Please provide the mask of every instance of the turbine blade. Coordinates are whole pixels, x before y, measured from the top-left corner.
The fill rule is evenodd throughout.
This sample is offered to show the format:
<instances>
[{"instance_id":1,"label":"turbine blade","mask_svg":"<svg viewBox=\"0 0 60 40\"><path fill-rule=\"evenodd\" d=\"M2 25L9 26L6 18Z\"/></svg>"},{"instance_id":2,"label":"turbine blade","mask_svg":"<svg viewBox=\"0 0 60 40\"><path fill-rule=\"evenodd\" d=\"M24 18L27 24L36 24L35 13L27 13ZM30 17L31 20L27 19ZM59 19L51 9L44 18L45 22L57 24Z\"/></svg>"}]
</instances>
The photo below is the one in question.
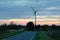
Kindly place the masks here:
<instances>
[{"instance_id":1,"label":"turbine blade","mask_svg":"<svg viewBox=\"0 0 60 40\"><path fill-rule=\"evenodd\" d=\"M31 7L33 11L35 11L33 7Z\"/></svg>"}]
</instances>

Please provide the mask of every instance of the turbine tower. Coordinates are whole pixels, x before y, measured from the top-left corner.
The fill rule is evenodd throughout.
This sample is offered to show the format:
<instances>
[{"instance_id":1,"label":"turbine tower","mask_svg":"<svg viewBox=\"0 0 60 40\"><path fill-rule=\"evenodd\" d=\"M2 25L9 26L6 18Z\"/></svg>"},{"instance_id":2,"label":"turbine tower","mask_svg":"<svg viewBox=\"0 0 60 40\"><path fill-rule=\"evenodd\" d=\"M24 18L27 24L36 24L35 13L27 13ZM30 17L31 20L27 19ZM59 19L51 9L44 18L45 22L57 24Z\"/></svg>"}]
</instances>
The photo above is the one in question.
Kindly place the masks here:
<instances>
[{"instance_id":1,"label":"turbine tower","mask_svg":"<svg viewBox=\"0 0 60 40\"><path fill-rule=\"evenodd\" d=\"M33 15L35 16L35 28L36 26L36 13L37 11L32 7L31 7L34 13Z\"/></svg>"}]
</instances>

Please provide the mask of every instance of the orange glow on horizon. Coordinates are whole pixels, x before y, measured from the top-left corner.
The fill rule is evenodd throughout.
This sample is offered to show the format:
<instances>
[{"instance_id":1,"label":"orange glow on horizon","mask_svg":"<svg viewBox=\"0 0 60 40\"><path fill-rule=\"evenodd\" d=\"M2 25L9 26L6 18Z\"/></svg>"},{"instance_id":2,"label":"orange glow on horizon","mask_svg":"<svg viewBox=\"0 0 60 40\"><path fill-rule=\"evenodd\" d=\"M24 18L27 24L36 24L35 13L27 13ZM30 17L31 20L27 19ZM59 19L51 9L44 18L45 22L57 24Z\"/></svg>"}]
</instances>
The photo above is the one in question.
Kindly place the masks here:
<instances>
[{"instance_id":1,"label":"orange glow on horizon","mask_svg":"<svg viewBox=\"0 0 60 40\"><path fill-rule=\"evenodd\" d=\"M1 24L5 23L10 24L10 23L12 20L14 24L18 24L25 25L30 21L34 22L34 19L13 19L9 20L0 20L0 24ZM41 21L38 20L36 24L38 25L39 24L58 24L58 21L53 21L51 22L52 21L48 22L43 21L45 22Z\"/></svg>"}]
</instances>

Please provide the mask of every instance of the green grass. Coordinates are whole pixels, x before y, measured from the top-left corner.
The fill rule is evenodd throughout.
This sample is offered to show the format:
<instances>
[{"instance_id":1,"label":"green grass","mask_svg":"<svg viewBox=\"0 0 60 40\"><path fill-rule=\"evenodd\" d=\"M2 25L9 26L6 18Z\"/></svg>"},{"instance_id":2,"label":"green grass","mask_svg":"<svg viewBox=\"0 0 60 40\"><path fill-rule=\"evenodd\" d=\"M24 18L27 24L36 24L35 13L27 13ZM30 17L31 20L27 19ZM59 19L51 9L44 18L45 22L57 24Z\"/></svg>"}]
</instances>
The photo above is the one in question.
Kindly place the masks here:
<instances>
[{"instance_id":1,"label":"green grass","mask_svg":"<svg viewBox=\"0 0 60 40\"><path fill-rule=\"evenodd\" d=\"M54 39L55 40L60 40L60 31L58 30L53 30L49 32L47 32L48 36Z\"/></svg>"},{"instance_id":2,"label":"green grass","mask_svg":"<svg viewBox=\"0 0 60 40\"><path fill-rule=\"evenodd\" d=\"M35 37L35 40L51 40L45 33L45 31L38 31Z\"/></svg>"},{"instance_id":3,"label":"green grass","mask_svg":"<svg viewBox=\"0 0 60 40\"><path fill-rule=\"evenodd\" d=\"M10 31L6 33L0 34L0 40L6 38L17 34L23 32L23 30L19 31Z\"/></svg>"}]
</instances>

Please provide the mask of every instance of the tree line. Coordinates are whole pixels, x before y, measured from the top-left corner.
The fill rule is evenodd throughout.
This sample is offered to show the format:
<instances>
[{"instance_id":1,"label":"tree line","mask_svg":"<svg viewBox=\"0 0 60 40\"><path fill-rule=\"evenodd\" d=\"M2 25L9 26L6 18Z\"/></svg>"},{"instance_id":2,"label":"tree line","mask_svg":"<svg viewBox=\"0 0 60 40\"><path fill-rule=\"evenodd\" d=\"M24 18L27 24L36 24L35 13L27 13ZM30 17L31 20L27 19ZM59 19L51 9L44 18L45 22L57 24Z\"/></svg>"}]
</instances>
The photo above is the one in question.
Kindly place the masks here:
<instances>
[{"instance_id":1,"label":"tree line","mask_svg":"<svg viewBox=\"0 0 60 40\"><path fill-rule=\"evenodd\" d=\"M41 31L54 30L60 30L60 26L58 25L54 25L56 24L50 25L50 26L46 24L47 25L37 25L35 26L33 22L28 22L26 25L26 26L14 24L13 23L12 21L9 25L5 24L7 23L0 25L0 33L8 32L8 30L17 30L23 28L27 31L37 31L41 30Z\"/></svg>"}]
</instances>

